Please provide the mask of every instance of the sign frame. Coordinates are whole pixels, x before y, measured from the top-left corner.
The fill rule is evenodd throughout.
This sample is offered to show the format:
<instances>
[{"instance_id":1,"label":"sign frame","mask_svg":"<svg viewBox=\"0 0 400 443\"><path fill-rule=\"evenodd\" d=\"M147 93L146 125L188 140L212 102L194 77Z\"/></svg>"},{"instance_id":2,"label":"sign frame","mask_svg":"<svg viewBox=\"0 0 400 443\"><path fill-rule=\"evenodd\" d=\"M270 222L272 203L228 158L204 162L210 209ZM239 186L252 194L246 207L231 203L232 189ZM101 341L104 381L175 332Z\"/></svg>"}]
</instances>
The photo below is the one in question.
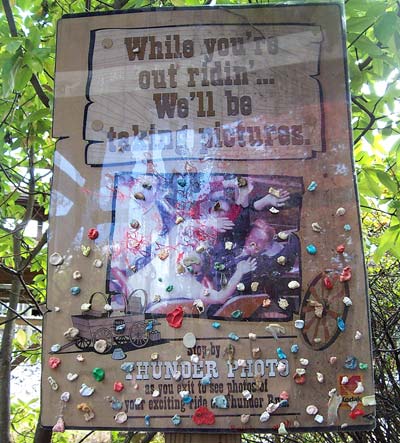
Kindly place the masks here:
<instances>
[{"instance_id":1,"label":"sign frame","mask_svg":"<svg viewBox=\"0 0 400 443\"><path fill-rule=\"evenodd\" d=\"M146 429L165 432L220 433L267 432L310 432L373 429L374 400L369 313L351 135L348 80L342 3L308 3L302 4L142 10L67 15L59 22L53 136L58 138L51 200L47 313L45 317L43 342L42 421L43 427L135 430ZM142 80L133 92L146 102L150 90L150 106L139 113L128 101L129 93L117 84L129 61L117 63L109 70L114 58L100 55L96 32L105 50L114 51L122 33L131 31L135 39L143 21L145 39L151 30L175 30L175 35L193 32L193 54L170 69L169 84L172 91L186 80L185 95L200 63L192 60L202 41L193 30L194 25L204 40L225 25L265 35L263 25L282 45L286 44L285 24L296 28L300 44L311 36L300 27L319 27L321 35L314 33L320 46L317 60L301 60L302 50L296 51L299 72L288 55L289 74L280 59L273 83L256 77L259 46L255 39L244 51L253 51L254 64L237 75L235 94L226 95L227 85L211 84L216 104L204 126L201 104L193 112L188 101L181 104L181 117L159 119L161 131L178 131L185 121L195 129L184 137L194 136L188 153L169 148L170 139L156 138L153 117L161 112L150 84L146 60L128 81ZM216 228L210 255L214 262L201 279L220 295L233 282L224 307L213 311L208 310L213 291L200 298L205 305L181 302L182 295L194 294L200 279L195 268L198 258L159 244L166 228L168 242L184 238L181 229L190 212L194 221L189 232L210 232L203 215L220 210L228 193L235 193L238 215L226 210L229 223ZM227 273L214 265L228 266L220 257L238 245L244 250L263 239L250 240L254 232L267 232L266 224L274 225L274 239L280 252L290 236L301 240L282 255L295 258L289 269L275 271L280 278L255 274L256 265L264 258L247 253L246 265L251 278L246 284L244 272L236 283L235 272ZM291 76L308 77L316 98L300 102L293 121L289 111L295 102L284 99L275 126L267 123L277 106L262 111L264 93L279 99L262 88L281 88L282 75L287 75L290 88L302 97ZM196 208L191 200L199 191L191 191L179 200L179 180L197 184L204 194ZM130 112L151 128L141 137L137 128L132 135L118 137L132 120ZM148 226L144 249L137 249L138 237L120 228L128 216L133 231ZM258 283L265 278L264 292L241 299L239 285ZM303 145L317 147L299 156L284 155L278 159L278 152ZM264 137L249 135L256 119L262 119ZM167 280L182 259L184 280ZM60 399L58 412L47 408L63 392L70 392L71 400ZM120 129L114 117L113 99L123 109ZM129 296L141 290L139 311L130 305ZM248 150L230 155L229 140L235 137L234 146ZM320 142L310 138L305 125L316 129ZM181 297L176 302L166 294L180 287ZM144 147L139 158L130 153L139 142ZM126 252L119 247L125 240L136 247ZM243 203L240 187L248 188L247 205ZM118 328L129 331L127 342L120 338ZM196 253L201 254L204 241L197 237ZM203 141L208 124L213 142ZM134 362L134 368L121 370L123 362ZM256 151L272 146L269 157ZM268 16L267 25L259 21L261 11ZM269 194L276 198L258 210ZM177 22L171 28L162 25L169 19ZM224 46L217 52L222 60L226 56ZM114 36L108 49L106 32ZM252 110L246 98L240 105L240 97L251 97ZM154 214L155 203L165 207ZM246 223L255 229L244 234ZM165 262L170 269L160 277ZM240 128L241 120L247 129L246 136ZM198 346L187 344L195 336ZM329 315L336 323L330 330ZM69 39L82 42L79 46L70 43ZM173 380L176 371L184 378ZM313 73L300 73L305 66ZM176 214L167 212L172 203ZM161 228L150 220L160 219ZM156 401L164 413L157 413ZM286 297L287 286L294 292ZM238 231L239 237L225 235ZM251 215L243 209L251 205ZM202 78L208 88L211 80ZM199 145L205 157L199 158ZM195 94L206 92L202 86ZM155 298L164 287L160 300ZM258 95L251 92L258 85ZM209 36L203 30L209 25Z\"/></svg>"}]
</instances>

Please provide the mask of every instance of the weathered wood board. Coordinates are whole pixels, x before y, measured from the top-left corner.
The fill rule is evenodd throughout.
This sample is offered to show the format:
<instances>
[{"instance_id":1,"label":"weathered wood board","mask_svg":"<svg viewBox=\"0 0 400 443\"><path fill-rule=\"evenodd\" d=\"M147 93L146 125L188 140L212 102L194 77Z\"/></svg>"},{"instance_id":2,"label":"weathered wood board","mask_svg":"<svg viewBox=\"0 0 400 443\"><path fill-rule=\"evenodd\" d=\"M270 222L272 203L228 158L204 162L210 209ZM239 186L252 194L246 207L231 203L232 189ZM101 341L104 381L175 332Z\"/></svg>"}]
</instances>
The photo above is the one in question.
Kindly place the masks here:
<instances>
[{"instance_id":1,"label":"weathered wood board","mask_svg":"<svg viewBox=\"0 0 400 443\"><path fill-rule=\"evenodd\" d=\"M329 3L291 6L231 7L145 11L64 17L59 23L53 136L58 137L51 202L48 293L43 350L42 423L48 427L92 428L149 429L170 432L250 432L372 429L374 416L368 301L351 141L349 102L341 5Z\"/></svg>"}]
</instances>

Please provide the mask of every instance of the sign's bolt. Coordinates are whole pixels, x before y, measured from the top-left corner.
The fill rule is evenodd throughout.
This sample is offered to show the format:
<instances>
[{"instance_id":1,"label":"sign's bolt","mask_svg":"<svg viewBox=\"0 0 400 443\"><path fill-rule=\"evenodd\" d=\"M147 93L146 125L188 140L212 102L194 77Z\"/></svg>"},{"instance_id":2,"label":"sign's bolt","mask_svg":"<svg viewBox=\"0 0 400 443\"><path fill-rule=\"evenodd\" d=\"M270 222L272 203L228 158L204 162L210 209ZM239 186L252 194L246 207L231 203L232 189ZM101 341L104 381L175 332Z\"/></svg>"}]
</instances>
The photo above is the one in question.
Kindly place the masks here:
<instances>
[{"instance_id":1,"label":"sign's bolt","mask_svg":"<svg viewBox=\"0 0 400 443\"><path fill-rule=\"evenodd\" d=\"M92 129L97 132L102 130L104 126L102 121L98 120L94 120L91 125Z\"/></svg>"},{"instance_id":2,"label":"sign's bolt","mask_svg":"<svg viewBox=\"0 0 400 443\"><path fill-rule=\"evenodd\" d=\"M105 49L110 49L113 45L113 40L111 38L107 38L102 41L102 47Z\"/></svg>"}]
</instances>

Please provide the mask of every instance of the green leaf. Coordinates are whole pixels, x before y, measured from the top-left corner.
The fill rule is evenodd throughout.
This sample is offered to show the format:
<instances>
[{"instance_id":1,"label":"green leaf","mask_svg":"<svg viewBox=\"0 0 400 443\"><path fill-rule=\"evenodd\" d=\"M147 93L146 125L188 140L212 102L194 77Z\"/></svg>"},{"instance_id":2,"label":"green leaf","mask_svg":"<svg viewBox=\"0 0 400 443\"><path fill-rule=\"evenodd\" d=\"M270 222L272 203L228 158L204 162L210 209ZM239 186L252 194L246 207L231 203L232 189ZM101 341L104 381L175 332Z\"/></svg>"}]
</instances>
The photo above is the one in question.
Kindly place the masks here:
<instances>
[{"instance_id":1,"label":"green leaf","mask_svg":"<svg viewBox=\"0 0 400 443\"><path fill-rule=\"evenodd\" d=\"M19 58L18 54L14 54L14 55L6 60L3 65L2 74L2 81L3 79L2 88L2 93L4 98L8 97L12 93L14 89L15 80L15 76L17 71L21 65L21 58Z\"/></svg>"},{"instance_id":2,"label":"green leaf","mask_svg":"<svg viewBox=\"0 0 400 443\"><path fill-rule=\"evenodd\" d=\"M40 283L38 282L46 281L46 275L42 274L38 274L36 275L35 275L34 279L35 283Z\"/></svg>"},{"instance_id":3,"label":"green leaf","mask_svg":"<svg viewBox=\"0 0 400 443\"><path fill-rule=\"evenodd\" d=\"M367 55L372 57L379 56L382 54L382 50L378 47L376 43L372 42L370 39L365 36L361 36L355 45L357 49L362 51ZM361 53L360 56L362 55Z\"/></svg>"},{"instance_id":4,"label":"green leaf","mask_svg":"<svg viewBox=\"0 0 400 443\"><path fill-rule=\"evenodd\" d=\"M21 123L21 127L25 127L29 124L47 117L48 119L50 116L50 110L47 108L43 109L41 109L32 113L22 122Z\"/></svg>"},{"instance_id":5,"label":"green leaf","mask_svg":"<svg viewBox=\"0 0 400 443\"><path fill-rule=\"evenodd\" d=\"M31 51L31 55L34 56L38 57L39 59L44 61L45 60L52 54L52 52L51 48L36 48Z\"/></svg>"},{"instance_id":6,"label":"green leaf","mask_svg":"<svg viewBox=\"0 0 400 443\"><path fill-rule=\"evenodd\" d=\"M396 225L385 230L385 231L382 235L379 240L378 248L376 250L374 254L374 260L378 261L382 258L385 253L391 249L396 241L397 236L398 238L399 225Z\"/></svg>"},{"instance_id":7,"label":"green leaf","mask_svg":"<svg viewBox=\"0 0 400 443\"><path fill-rule=\"evenodd\" d=\"M397 29L398 22L398 18L396 12L387 12L379 18L377 22L374 26L374 33L376 37L381 43L386 44Z\"/></svg>"},{"instance_id":8,"label":"green leaf","mask_svg":"<svg viewBox=\"0 0 400 443\"><path fill-rule=\"evenodd\" d=\"M130 9L132 8L144 6L145 3L143 1L137 0L130 0L121 8L124 9Z\"/></svg>"},{"instance_id":9,"label":"green leaf","mask_svg":"<svg viewBox=\"0 0 400 443\"><path fill-rule=\"evenodd\" d=\"M390 174L384 171L378 170L376 170L376 174L381 183L393 194L395 194L398 192L398 188L396 183L392 178Z\"/></svg>"},{"instance_id":10,"label":"green leaf","mask_svg":"<svg viewBox=\"0 0 400 443\"><path fill-rule=\"evenodd\" d=\"M379 185L379 184L376 179L376 173L374 169L370 168L365 168L362 175L363 179L363 180L360 181L360 187L363 187L364 191L368 194L367 195L373 196L377 198L381 197L383 191ZM362 186L365 185L365 187Z\"/></svg>"},{"instance_id":11,"label":"green leaf","mask_svg":"<svg viewBox=\"0 0 400 443\"><path fill-rule=\"evenodd\" d=\"M352 33L358 34L363 31L370 26L375 22L375 17L367 16L363 16L365 17L353 17L348 20L347 21L347 27L349 32Z\"/></svg>"},{"instance_id":12,"label":"green leaf","mask_svg":"<svg viewBox=\"0 0 400 443\"><path fill-rule=\"evenodd\" d=\"M32 49L39 47L41 38L40 32L39 28L32 26L29 31L29 39L31 43Z\"/></svg>"},{"instance_id":13,"label":"green leaf","mask_svg":"<svg viewBox=\"0 0 400 443\"><path fill-rule=\"evenodd\" d=\"M171 0L171 3L175 6L198 6L203 4L203 2L198 0Z\"/></svg>"},{"instance_id":14,"label":"green leaf","mask_svg":"<svg viewBox=\"0 0 400 443\"><path fill-rule=\"evenodd\" d=\"M383 128L381 132L382 136L389 136L391 135L393 131L392 127L387 127Z\"/></svg>"},{"instance_id":15,"label":"green leaf","mask_svg":"<svg viewBox=\"0 0 400 443\"><path fill-rule=\"evenodd\" d=\"M30 53L25 53L23 57L23 63L30 67L31 70L36 73L42 71L43 67L43 65L41 61L38 57L34 56Z\"/></svg>"},{"instance_id":16,"label":"green leaf","mask_svg":"<svg viewBox=\"0 0 400 443\"><path fill-rule=\"evenodd\" d=\"M397 51L400 52L400 34L397 30L394 34L394 40Z\"/></svg>"},{"instance_id":17,"label":"green leaf","mask_svg":"<svg viewBox=\"0 0 400 443\"><path fill-rule=\"evenodd\" d=\"M30 68L29 67L25 65L19 69L15 77L14 89L17 91L20 91L24 89L32 76L32 72Z\"/></svg>"},{"instance_id":18,"label":"green leaf","mask_svg":"<svg viewBox=\"0 0 400 443\"><path fill-rule=\"evenodd\" d=\"M381 1L373 0L370 7L366 8L364 3L364 11L366 9L366 16L373 17L377 18L384 14L387 6L385 1Z\"/></svg>"},{"instance_id":19,"label":"green leaf","mask_svg":"<svg viewBox=\"0 0 400 443\"><path fill-rule=\"evenodd\" d=\"M29 10L30 7L32 7L32 0L18 0L18 7L22 9L23 10Z\"/></svg>"},{"instance_id":20,"label":"green leaf","mask_svg":"<svg viewBox=\"0 0 400 443\"><path fill-rule=\"evenodd\" d=\"M7 44L5 46L6 51L12 54L14 53L20 48L23 41L23 39L18 37L11 37Z\"/></svg>"},{"instance_id":21,"label":"green leaf","mask_svg":"<svg viewBox=\"0 0 400 443\"><path fill-rule=\"evenodd\" d=\"M18 344L21 348L24 348L26 346L27 340L27 336L24 330L22 329L18 329L17 333L15 335L15 339Z\"/></svg>"},{"instance_id":22,"label":"green leaf","mask_svg":"<svg viewBox=\"0 0 400 443\"><path fill-rule=\"evenodd\" d=\"M380 77L384 76L383 75L383 70L384 68L382 59L375 58L373 61L373 69L376 75Z\"/></svg>"},{"instance_id":23,"label":"green leaf","mask_svg":"<svg viewBox=\"0 0 400 443\"><path fill-rule=\"evenodd\" d=\"M361 13L365 14L366 5L376 0L352 0L346 4L346 11L347 15L351 17L356 15L356 11L363 12Z\"/></svg>"},{"instance_id":24,"label":"green leaf","mask_svg":"<svg viewBox=\"0 0 400 443\"><path fill-rule=\"evenodd\" d=\"M359 197L360 205L363 206L369 206L369 202L367 200L364 196L365 195L360 194Z\"/></svg>"}]
</instances>

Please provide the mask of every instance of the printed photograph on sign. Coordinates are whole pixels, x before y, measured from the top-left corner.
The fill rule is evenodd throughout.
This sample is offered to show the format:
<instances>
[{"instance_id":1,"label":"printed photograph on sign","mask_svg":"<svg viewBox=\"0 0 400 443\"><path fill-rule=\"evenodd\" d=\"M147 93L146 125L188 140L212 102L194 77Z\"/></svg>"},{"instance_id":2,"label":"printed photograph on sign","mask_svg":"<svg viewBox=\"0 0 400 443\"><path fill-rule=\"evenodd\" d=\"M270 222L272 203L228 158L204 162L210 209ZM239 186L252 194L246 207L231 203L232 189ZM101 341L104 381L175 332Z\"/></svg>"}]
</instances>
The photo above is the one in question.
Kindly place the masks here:
<instances>
[{"instance_id":1,"label":"printed photograph on sign","mask_svg":"<svg viewBox=\"0 0 400 443\"><path fill-rule=\"evenodd\" d=\"M195 313L200 309L204 317L241 318L256 320L289 320L299 310L301 281L299 228L303 190L302 178L281 176L259 176L227 174L209 174L199 173L143 175L128 173L115 174L110 242L112 252L108 272L108 291L115 296L112 300L114 309L122 308L131 294L140 289L137 302L138 313L165 314L175 306L184 305Z\"/></svg>"}]
</instances>

